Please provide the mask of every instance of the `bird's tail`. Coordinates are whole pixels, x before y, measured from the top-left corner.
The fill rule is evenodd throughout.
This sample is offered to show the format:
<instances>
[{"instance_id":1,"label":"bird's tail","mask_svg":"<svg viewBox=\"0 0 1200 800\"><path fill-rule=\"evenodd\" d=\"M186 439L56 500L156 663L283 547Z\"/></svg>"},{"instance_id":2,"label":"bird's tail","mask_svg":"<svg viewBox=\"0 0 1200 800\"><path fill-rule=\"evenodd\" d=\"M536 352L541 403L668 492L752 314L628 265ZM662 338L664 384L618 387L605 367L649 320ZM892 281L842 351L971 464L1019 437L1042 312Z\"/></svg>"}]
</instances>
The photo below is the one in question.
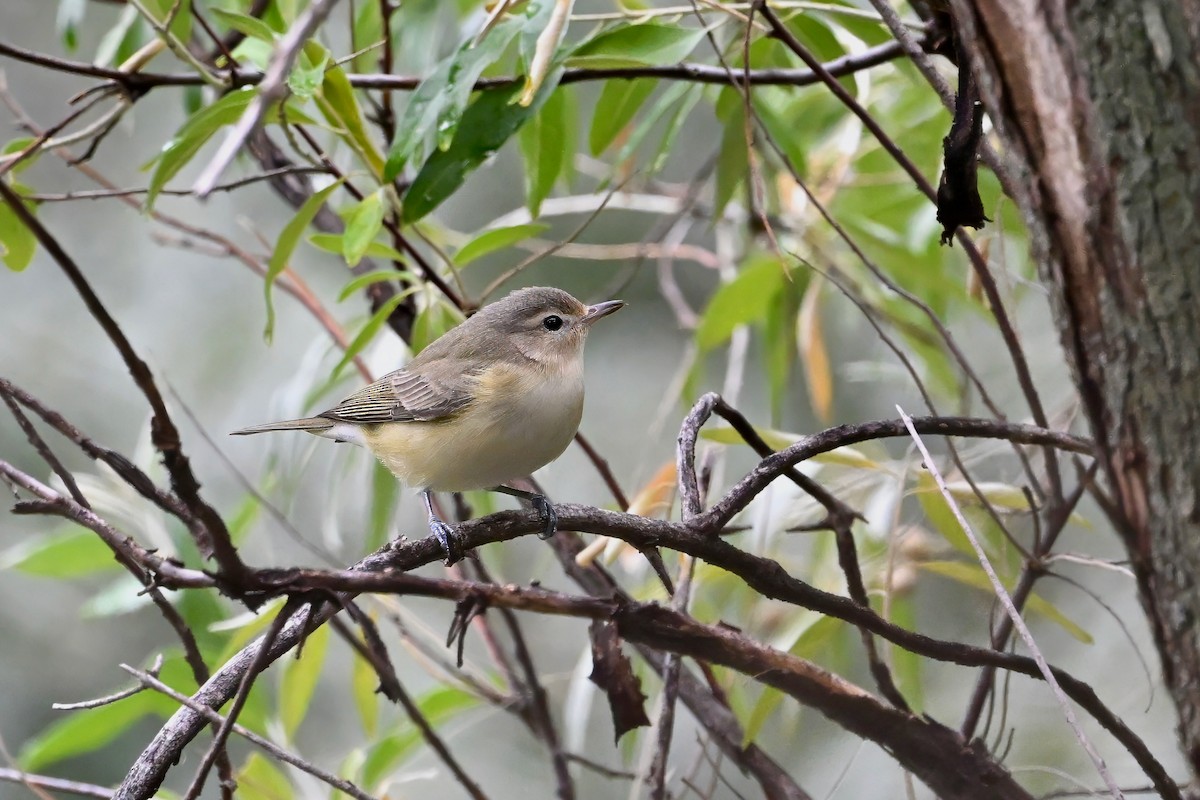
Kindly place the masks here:
<instances>
[{"instance_id":1,"label":"bird's tail","mask_svg":"<svg viewBox=\"0 0 1200 800\"><path fill-rule=\"evenodd\" d=\"M234 431L230 435L248 435L271 431L292 430L301 430L319 435L327 431L335 424L332 420L320 416L268 423L252 426Z\"/></svg>"}]
</instances>

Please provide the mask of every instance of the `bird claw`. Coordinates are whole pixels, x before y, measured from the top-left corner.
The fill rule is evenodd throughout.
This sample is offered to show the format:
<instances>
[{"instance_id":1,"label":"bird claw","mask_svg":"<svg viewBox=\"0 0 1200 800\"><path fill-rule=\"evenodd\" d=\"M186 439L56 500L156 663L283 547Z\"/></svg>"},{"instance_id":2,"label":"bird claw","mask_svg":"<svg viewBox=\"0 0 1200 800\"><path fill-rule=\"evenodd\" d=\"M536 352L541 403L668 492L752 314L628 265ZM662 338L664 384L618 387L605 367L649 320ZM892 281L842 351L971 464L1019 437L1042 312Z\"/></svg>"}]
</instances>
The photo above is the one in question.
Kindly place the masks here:
<instances>
[{"instance_id":1,"label":"bird claw","mask_svg":"<svg viewBox=\"0 0 1200 800\"><path fill-rule=\"evenodd\" d=\"M461 560L462 556L461 547L457 535L451 526L436 517L431 517L428 522L432 534L438 541L442 548L445 555L444 566L449 566Z\"/></svg>"},{"instance_id":2,"label":"bird claw","mask_svg":"<svg viewBox=\"0 0 1200 800\"><path fill-rule=\"evenodd\" d=\"M538 514L544 525L543 531L539 534L539 538L545 540L553 537L557 529L557 515L551 503L543 495L534 495L531 499L531 505Z\"/></svg>"}]
</instances>

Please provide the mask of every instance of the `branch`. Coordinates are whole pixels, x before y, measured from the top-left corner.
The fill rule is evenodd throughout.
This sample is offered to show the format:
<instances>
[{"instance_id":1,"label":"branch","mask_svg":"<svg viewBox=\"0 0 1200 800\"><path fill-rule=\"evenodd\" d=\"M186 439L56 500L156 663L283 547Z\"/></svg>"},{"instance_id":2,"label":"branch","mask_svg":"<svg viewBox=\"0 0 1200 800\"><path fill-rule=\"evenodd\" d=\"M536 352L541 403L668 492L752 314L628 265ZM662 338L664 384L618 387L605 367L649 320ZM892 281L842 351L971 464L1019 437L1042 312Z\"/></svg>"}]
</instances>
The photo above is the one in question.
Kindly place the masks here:
<instances>
[{"instance_id":1,"label":"branch","mask_svg":"<svg viewBox=\"0 0 1200 800\"><path fill-rule=\"evenodd\" d=\"M136 384L146 398L153 412L151 425L152 441L162 456L175 491L186 507L203 525L208 539L196 542L202 551L214 556L223 574L233 581L245 585L250 572L242 562L231 542L229 532L220 515L199 496L199 484L182 449L180 438L148 366L137 354L115 320L108 312L76 264L45 226L27 209L17 193L0 180L0 195L18 219L30 230L67 276L86 306L120 354Z\"/></svg>"},{"instance_id":2,"label":"branch","mask_svg":"<svg viewBox=\"0 0 1200 800\"><path fill-rule=\"evenodd\" d=\"M911 419L897 406L908 431L923 457L925 468L930 471L938 487L975 552L981 566L992 586L993 590L1037 664L1039 669L1059 704L1066 721L1109 789L1112 796L1118 800L1123 800L1124 796L1102 759L1082 730L1067 699L1011 597L996 573L987 555L951 493L924 442L913 426Z\"/></svg>"},{"instance_id":3,"label":"branch","mask_svg":"<svg viewBox=\"0 0 1200 800\"><path fill-rule=\"evenodd\" d=\"M560 85L601 80L649 78L717 85L740 85L747 81L752 85L801 87L818 84L821 78L811 69L764 69L730 72L719 66L681 62L675 65L610 68L601 69L575 68L564 71ZM160 87L181 87L205 85L206 81L195 73L129 73L52 56L0 41L0 55L61 72L113 81L131 91L143 92ZM831 75L842 77L891 61L904 55L903 47L897 41L890 41L858 53L837 58L823 65ZM354 88L388 91L414 91L422 82L422 77L373 73L363 74L356 73L346 76ZM507 88L525 82L525 75L482 78L475 83L475 90ZM234 88L265 83L265 74L216 73Z\"/></svg>"},{"instance_id":4,"label":"branch","mask_svg":"<svg viewBox=\"0 0 1200 800\"><path fill-rule=\"evenodd\" d=\"M261 80L259 92L247 106L241 117L225 137L211 161L192 185L196 196L202 199L212 192L221 174L236 155L249 135L256 129L269 108L287 95L287 78L302 46L331 12L338 0L313 0L280 41Z\"/></svg>"}]
</instances>

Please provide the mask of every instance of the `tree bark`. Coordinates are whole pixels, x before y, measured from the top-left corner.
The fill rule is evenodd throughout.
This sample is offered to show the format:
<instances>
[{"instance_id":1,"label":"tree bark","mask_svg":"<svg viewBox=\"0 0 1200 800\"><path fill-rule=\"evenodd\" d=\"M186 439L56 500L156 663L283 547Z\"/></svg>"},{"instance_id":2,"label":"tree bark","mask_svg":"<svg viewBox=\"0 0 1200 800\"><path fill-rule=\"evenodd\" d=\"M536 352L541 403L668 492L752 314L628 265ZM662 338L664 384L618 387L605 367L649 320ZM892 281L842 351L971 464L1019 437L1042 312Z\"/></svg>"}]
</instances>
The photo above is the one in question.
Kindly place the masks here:
<instances>
[{"instance_id":1,"label":"tree bark","mask_svg":"<svg viewBox=\"0 0 1200 800\"><path fill-rule=\"evenodd\" d=\"M1200 426L1200 64L1200 0L950 0L961 39L977 75L985 103L1017 176L1018 195L1068 358L1099 450L1121 533L1131 557L1168 686L1178 708L1179 734L1194 777L1200 774Z\"/></svg>"}]
</instances>

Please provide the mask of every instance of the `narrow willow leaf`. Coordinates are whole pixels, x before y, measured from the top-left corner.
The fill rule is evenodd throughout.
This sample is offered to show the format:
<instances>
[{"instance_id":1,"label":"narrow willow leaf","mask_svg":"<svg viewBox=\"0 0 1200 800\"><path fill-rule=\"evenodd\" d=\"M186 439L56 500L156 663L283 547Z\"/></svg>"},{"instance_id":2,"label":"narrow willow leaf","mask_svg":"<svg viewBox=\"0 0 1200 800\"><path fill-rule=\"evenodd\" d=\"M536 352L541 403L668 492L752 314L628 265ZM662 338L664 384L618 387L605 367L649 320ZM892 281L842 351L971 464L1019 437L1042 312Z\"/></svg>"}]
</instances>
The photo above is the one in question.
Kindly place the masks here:
<instances>
[{"instance_id":1,"label":"narrow willow leaf","mask_svg":"<svg viewBox=\"0 0 1200 800\"><path fill-rule=\"evenodd\" d=\"M240 800L292 800L295 796L294 790L284 773L269 760L259 753L255 752L250 754L246 762L236 774L237 786L237 795Z\"/></svg>"},{"instance_id":2,"label":"narrow willow leaf","mask_svg":"<svg viewBox=\"0 0 1200 800\"><path fill-rule=\"evenodd\" d=\"M716 169L713 208L713 218L720 218L726 207L746 178L749 168L747 134L744 123L745 116L740 108L724 120L723 131Z\"/></svg>"},{"instance_id":3,"label":"narrow willow leaf","mask_svg":"<svg viewBox=\"0 0 1200 800\"><path fill-rule=\"evenodd\" d=\"M518 103L523 106L529 106L549 73L558 47L565 35L569 18L574 4L574 0L553 0L548 20L546 25L536 39L533 56L530 62L524 86Z\"/></svg>"},{"instance_id":4,"label":"narrow willow leaf","mask_svg":"<svg viewBox=\"0 0 1200 800\"><path fill-rule=\"evenodd\" d=\"M35 143L36 139L33 137L20 137L7 143L0 152L4 155L9 155L22 152ZM38 161L42 152L39 150L23 159L8 171L12 174L19 174L27 169Z\"/></svg>"},{"instance_id":5,"label":"narrow willow leaf","mask_svg":"<svg viewBox=\"0 0 1200 800\"><path fill-rule=\"evenodd\" d=\"M676 463L672 460L661 465L651 478L638 490L630 501L627 513L642 516L668 516L670 511L677 483Z\"/></svg>"},{"instance_id":6,"label":"narrow willow leaf","mask_svg":"<svg viewBox=\"0 0 1200 800\"><path fill-rule=\"evenodd\" d=\"M342 185L343 177L311 195L298 210L296 214L285 226L277 240L268 263L268 269L264 281L264 294L266 303L267 319L263 337L269 342L272 337L275 317L272 299L272 291L273 283L286 267L301 236L332 193Z\"/></svg>"},{"instance_id":7,"label":"narrow willow leaf","mask_svg":"<svg viewBox=\"0 0 1200 800\"><path fill-rule=\"evenodd\" d=\"M356 277L345 285L338 296L338 302L342 302L362 289L373 284L393 280L409 283L414 282L414 277L411 272L392 270L377 270Z\"/></svg>"},{"instance_id":8,"label":"narrow willow leaf","mask_svg":"<svg viewBox=\"0 0 1200 800\"><path fill-rule=\"evenodd\" d=\"M606 81L596 103L588 138L589 149L592 155L598 155L608 148L630 121L645 102L658 84L656 80L642 78L629 81Z\"/></svg>"},{"instance_id":9,"label":"narrow willow leaf","mask_svg":"<svg viewBox=\"0 0 1200 800\"><path fill-rule=\"evenodd\" d=\"M454 263L460 268L477 259L496 251L510 246L547 230L550 226L543 223L529 223L487 230L465 244L454 254Z\"/></svg>"},{"instance_id":10,"label":"narrow willow leaf","mask_svg":"<svg viewBox=\"0 0 1200 800\"><path fill-rule=\"evenodd\" d=\"M567 162L574 156L574 143L567 141L572 122L568 114L567 93L560 89L551 94L541 109L519 132L519 141L525 165L524 171L526 194L526 204L533 218L539 217L541 205L565 170Z\"/></svg>"},{"instance_id":11,"label":"narrow willow leaf","mask_svg":"<svg viewBox=\"0 0 1200 800\"><path fill-rule=\"evenodd\" d=\"M308 237L309 243L325 252L342 257L344 250L344 236L340 234L330 234L318 233ZM373 241L368 245L364 255L368 257L377 258L390 261L405 262L406 257L395 248L378 241ZM390 277L400 274L407 275L407 273L398 273L388 272Z\"/></svg>"},{"instance_id":12,"label":"narrow willow leaf","mask_svg":"<svg viewBox=\"0 0 1200 800\"><path fill-rule=\"evenodd\" d=\"M154 169L149 183L145 204L147 209L152 208L158 195L167 182L179 172L213 136L221 128L236 122L256 95L256 91L252 86L230 92L210 105L205 107L189 118L153 161ZM311 124L313 120L289 104L284 111L289 122ZM279 121L279 110L276 106L265 115L264 122L268 124Z\"/></svg>"},{"instance_id":13,"label":"narrow willow leaf","mask_svg":"<svg viewBox=\"0 0 1200 800\"><path fill-rule=\"evenodd\" d=\"M320 626L308 636L303 645L299 660L288 658L284 666L277 703L280 711L280 719L286 736L291 739L307 714L310 702L323 668L330 632L330 626Z\"/></svg>"},{"instance_id":14,"label":"narrow willow leaf","mask_svg":"<svg viewBox=\"0 0 1200 800\"><path fill-rule=\"evenodd\" d=\"M314 97L322 114L330 125L345 132L343 136L360 156L374 177L380 177L384 171L384 159L366 128L364 117L355 92L344 69L336 65L325 70L319 91ZM315 42L308 41L302 52L309 54L314 63L320 60L325 49Z\"/></svg>"},{"instance_id":15,"label":"narrow willow leaf","mask_svg":"<svg viewBox=\"0 0 1200 800\"><path fill-rule=\"evenodd\" d=\"M982 590L990 595L994 594L994 588L990 579L979 564L954 561L924 561L916 564L922 569L948 578L965 585ZM1030 595L1027 601L1027 608L1029 612L1042 616L1057 624L1078 640L1086 644L1094 643L1093 637L1084 629L1043 598L1035 593Z\"/></svg>"},{"instance_id":16,"label":"narrow willow leaf","mask_svg":"<svg viewBox=\"0 0 1200 800\"><path fill-rule=\"evenodd\" d=\"M502 146L532 117L555 89L561 71L557 71L544 82L537 99L529 107L517 105L512 102L520 87L513 87L482 92L463 114L456 134L448 149L434 152L417 175L404 197L402 216L405 223L415 222L435 209L461 186L467 176Z\"/></svg>"},{"instance_id":17,"label":"narrow willow leaf","mask_svg":"<svg viewBox=\"0 0 1200 800\"><path fill-rule=\"evenodd\" d=\"M785 699L785 695L780 691L772 687L764 685L757 700L751 708L743 723L743 735L741 744L743 748L753 743L770 717Z\"/></svg>"},{"instance_id":18,"label":"narrow willow leaf","mask_svg":"<svg viewBox=\"0 0 1200 800\"><path fill-rule=\"evenodd\" d=\"M303 99L311 99L322 86L326 70L330 62L330 53L323 47L311 55L307 50L302 50L297 59L297 63L289 74L287 80L288 87L294 95Z\"/></svg>"},{"instance_id":19,"label":"narrow willow leaf","mask_svg":"<svg viewBox=\"0 0 1200 800\"><path fill-rule=\"evenodd\" d=\"M150 712L149 693L140 693L113 703L90 709L77 710L57 719L24 743L17 759L20 768L30 772L38 772L67 758L95 752L122 734Z\"/></svg>"},{"instance_id":20,"label":"narrow willow leaf","mask_svg":"<svg viewBox=\"0 0 1200 800\"><path fill-rule=\"evenodd\" d=\"M64 532L22 542L7 548L0 556L0 569L12 569L26 574L44 577L67 578L121 569L110 548L93 531L73 527Z\"/></svg>"},{"instance_id":21,"label":"narrow willow leaf","mask_svg":"<svg viewBox=\"0 0 1200 800\"><path fill-rule=\"evenodd\" d=\"M798 349L803 363L810 403L818 419L824 423L828 423L832 415L833 389L833 379L829 355L821 328L820 313L821 280L810 281L802 301L796 323Z\"/></svg>"},{"instance_id":22,"label":"narrow willow leaf","mask_svg":"<svg viewBox=\"0 0 1200 800\"><path fill-rule=\"evenodd\" d=\"M388 153L383 175L383 181L393 181L409 162L424 163L435 140L437 149L445 149L453 140L476 83L485 68L497 60L521 29L525 21L514 17L497 25L476 45L467 42L436 66L433 72L423 80L411 97Z\"/></svg>"},{"instance_id":23,"label":"narrow willow leaf","mask_svg":"<svg viewBox=\"0 0 1200 800\"><path fill-rule=\"evenodd\" d=\"M404 725L369 748L362 769L362 784L367 787L373 787L396 768L404 758L413 753L425 740L421 733L412 725ZM436 726L469 709L478 705L480 701L474 696L457 687L440 686L429 691L418 700L418 706L427 721Z\"/></svg>"},{"instance_id":24,"label":"narrow willow leaf","mask_svg":"<svg viewBox=\"0 0 1200 800\"><path fill-rule=\"evenodd\" d=\"M648 65L666 65L678 63L684 60L705 36L705 29L653 23L638 24L624 24L601 33L583 42L573 50L567 60L567 66L584 66L596 68Z\"/></svg>"},{"instance_id":25,"label":"narrow willow leaf","mask_svg":"<svg viewBox=\"0 0 1200 800\"><path fill-rule=\"evenodd\" d=\"M887 466L871 458L856 448L849 446L843 446L827 452L816 455L811 460L818 463L842 466L858 469L887 470ZM805 437L799 434L755 426L755 430L767 445L776 450L783 450ZM731 427L707 427L700 432L700 438L722 444L745 444L738 432Z\"/></svg>"},{"instance_id":26,"label":"narrow willow leaf","mask_svg":"<svg viewBox=\"0 0 1200 800\"><path fill-rule=\"evenodd\" d=\"M379 706L379 698L377 691L379 680L376 671L366 659L356 655L353 660L351 682L353 698L364 733L370 739L374 739L378 728ZM392 484L397 481L389 474Z\"/></svg>"},{"instance_id":27,"label":"narrow willow leaf","mask_svg":"<svg viewBox=\"0 0 1200 800\"><path fill-rule=\"evenodd\" d=\"M765 316L774 296L782 288L787 268L775 255L759 254L749 258L733 279L719 288L714 294L703 314L696 331L696 342L701 351L707 351L727 341L737 327L762 320Z\"/></svg>"},{"instance_id":28,"label":"narrow willow leaf","mask_svg":"<svg viewBox=\"0 0 1200 800\"><path fill-rule=\"evenodd\" d=\"M35 255L37 242L35 235L16 215L11 207L6 203L0 202L0 256L8 268L17 273L27 268ZM22 201L31 212L36 208L33 204L23 200Z\"/></svg>"},{"instance_id":29,"label":"narrow willow leaf","mask_svg":"<svg viewBox=\"0 0 1200 800\"><path fill-rule=\"evenodd\" d=\"M347 264L352 268L359 263L382 228L382 224L386 210L384 200L382 186L351 208L346 216L346 227L343 236L343 247L342 254Z\"/></svg>"},{"instance_id":30,"label":"narrow willow leaf","mask_svg":"<svg viewBox=\"0 0 1200 800\"><path fill-rule=\"evenodd\" d=\"M374 337L383 326L392 313L407 297L415 292L420 287L410 287L398 293L378 308L347 347L341 359L332 371L330 380L335 382L345 367L372 341Z\"/></svg>"},{"instance_id":31,"label":"narrow willow leaf","mask_svg":"<svg viewBox=\"0 0 1200 800\"><path fill-rule=\"evenodd\" d=\"M207 9L207 14L229 28L259 41L273 45L277 36L268 24L257 18L217 7Z\"/></svg>"}]
</instances>

